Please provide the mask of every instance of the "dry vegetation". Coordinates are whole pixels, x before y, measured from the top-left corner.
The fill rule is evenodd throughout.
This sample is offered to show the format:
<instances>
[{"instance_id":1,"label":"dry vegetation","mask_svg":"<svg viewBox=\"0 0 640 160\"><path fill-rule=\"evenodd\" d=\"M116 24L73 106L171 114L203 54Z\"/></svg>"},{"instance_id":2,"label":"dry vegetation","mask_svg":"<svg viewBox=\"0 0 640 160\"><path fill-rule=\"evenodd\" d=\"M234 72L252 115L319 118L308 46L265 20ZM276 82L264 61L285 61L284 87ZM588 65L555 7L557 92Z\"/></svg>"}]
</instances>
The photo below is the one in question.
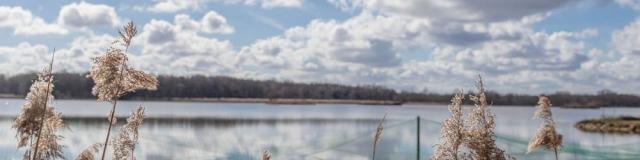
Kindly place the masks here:
<instances>
[{"instance_id":1,"label":"dry vegetation","mask_svg":"<svg viewBox=\"0 0 640 160\"><path fill-rule=\"evenodd\" d=\"M469 95L470 99L474 102L474 107L464 120L461 109L464 94L460 92L453 97L449 109L452 114L443 124L441 132L441 143L437 145L436 153L430 158L438 160L461 159L486 160L503 160L508 158L504 151L497 146L494 139L494 114L490 112L486 98L484 85L481 77L479 75L476 87L479 91L474 95ZM460 147L466 147L463 149Z\"/></svg>"},{"instance_id":2,"label":"dry vegetation","mask_svg":"<svg viewBox=\"0 0 640 160\"><path fill-rule=\"evenodd\" d=\"M550 99L544 96L540 96L536 112L534 114L534 118L539 118L544 120L543 124L539 127L534 136L529 143L527 153L529 153L536 149L536 148L543 147L546 149L554 151L557 160L558 159L558 155L557 151L558 147L562 144L562 135L557 133L555 127L555 123L552 116Z\"/></svg>"},{"instance_id":3,"label":"dry vegetation","mask_svg":"<svg viewBox=\"0 0 640 160\"><path fill-rule=\"evenodd\" d=\"M127 65L127 57L126 53L130 46L132 39L137 35L137 29L133 22L128 22L119 33L121 38L114 42L114 46L110 47L104 54L94 59L94 64L91 69L88 77L94 80L95 84L91 93L98 97L98 101L110 101L113 105L108 117L109 126L107 130L105 141L103 144L102 159L104 160L107 150L112 126L116 123L115 114L118 98L129 92L141 89L155 90L157 85L157 79L153 76L137 70ZM138 139L138 129L142 122L144 115L144 108L140 107L128 120L127 124L123 128L118 138L112 141L114 144L113 159L135 159L133 152Z\"/></svg>"},{"instance_id":4,"label":"dry vegetation","mask_svg":"<svg viewBox=\"0 0 640 160\"><path fill-rule=\"evenodd\" d=\"M133 38L137 35L137 30L134 24L131 22L126 24L120 32L121 38L103 54L95 58L94 63L87 77L93 79L95 85L92 90L92 94L98 97L98 101L109 101L113 105L108 115L109 128L107 129L104 143L96 143L90 146L76 157L77 160L91 160L95 158L95 154L101 152L104 160L110 141L112 148L112 158L116 160L135 159L135 149L140 137L138 130L143 123L145 108L141 106L132 112L116 138L110 139L111 128L116 124L115 113L118 99L126 93L142 89L155 90L158 84L157 79L153 76L128 66L127 52ZM510 158L504 151L497 146L494 139L495 115L490 111L482 78L479 75L477 83L477 93L468 97L475 105L465 118L462 109L463 101L466 96L462 90L455 94L449 106L451 116L444 121L441 130L440 144L436 145L436 152L430 159L439 160L457 160L462 159L485 160L504 160ZM23 159L64 159L61 146L58 142L62 137L56 132L64 127L61 114L55 111L50 105L53 98L52 92L54 87L52 83L53 79L51 72L53 65L53 57L49 68L41 73L33 83L26 97L26 101L12 126L17 132L18 148L26 148ZM529 143L528 152L540 147L555 151L557 160L557 150L562 142L562 136L556 132L551 110L551 104L549 98L540 96L534 117L545 120ZM376 151L384 129L384 124L387 114L380 121L373 137L372 159L375 159ZM271 160L271 154L267 151L263 151L261 160Z\"/></svg>"},{"instance_id":5,"label":"dry vegetation","mask_svg":"<svg viewBox=\"0 0 640 160\"><path fill-rule=\"evenodd\" d=\"M38 75L38 79L32 83L29 92L27 94L25 103L16 119L12 124L12 128L16 129L18 142L18 148L27 148L22 159L47 159L64 158L62 151L62 146L57 142L63 138L57 133L58 130L63 128L64 124L61 118L61 114L55 111L53 107L50 107L53 97L52 92L54 87L52 83L53 79L52 73L53 61L53 55L48 68L44 70Z\"/></svg>"}]
</instances>

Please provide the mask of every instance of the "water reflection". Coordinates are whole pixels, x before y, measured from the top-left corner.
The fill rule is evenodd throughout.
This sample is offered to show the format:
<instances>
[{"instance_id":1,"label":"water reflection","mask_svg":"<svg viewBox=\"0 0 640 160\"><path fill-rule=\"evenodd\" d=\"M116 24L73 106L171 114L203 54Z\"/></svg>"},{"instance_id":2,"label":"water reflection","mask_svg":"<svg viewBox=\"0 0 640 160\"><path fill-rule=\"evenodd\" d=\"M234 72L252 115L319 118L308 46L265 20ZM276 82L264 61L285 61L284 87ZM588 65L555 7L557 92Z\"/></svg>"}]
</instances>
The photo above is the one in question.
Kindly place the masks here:
<instances>
[{"instance_id":1,"label":"water reflection","mask_svg":"<svg viewBox=\"0 0 640 160\"><path fill-rule=\"evenodd\" d=\"M269 150L275 159L369 159L371 152L372 134L380 118L386 113L390 114L377 154L376 159L416 159L416 116L421 116L421 153L423 160L432 153L434 144L438 142L440 123L448 114L445 106L408 105L402 106L317 105L309 106L249 104L228 104L124 101L117 115L123 117L136 106L141 103L147 106L148 116L141 129L141 142L136 151L136 156L141 159L258 159L262 150ZM558 131L565 136L565 144L559 156L563 159L632 159L639 156L640 138L636 135L605 135L582 132L572 127L574 122L587 118L598 118L605 112L609 115L622 114L637 115L640 110L628 108L593 110L553 109L559 127ZM91 144L102 141L107 127L105 114L110 104L91 101L64 101L56 101L57 109L62 112L69 129L63 132L66 157L71 159L80 151ZM540 122L530 118L534 109L519 107L493 107L496 116L497 143L519 159L551 159L553 155L547 152L538 152L528 155L524 154L529 137L533 135ZM15 149L15 133L10 127L12 118L17 112L23 100L5 100L6 105L0 107L3 111L0 115L0 159L18 159L23 151Z\"/></svg>"}]
</instances>

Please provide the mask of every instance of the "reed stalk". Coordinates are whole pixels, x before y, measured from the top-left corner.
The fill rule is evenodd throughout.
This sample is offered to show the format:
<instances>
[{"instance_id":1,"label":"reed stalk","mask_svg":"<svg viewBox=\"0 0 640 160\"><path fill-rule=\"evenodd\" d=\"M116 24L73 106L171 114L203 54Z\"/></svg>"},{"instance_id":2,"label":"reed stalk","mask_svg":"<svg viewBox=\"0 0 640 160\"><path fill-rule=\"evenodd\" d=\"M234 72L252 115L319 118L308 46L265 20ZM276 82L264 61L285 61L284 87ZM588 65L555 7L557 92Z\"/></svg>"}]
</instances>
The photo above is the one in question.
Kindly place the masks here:
<instances>
[{"instance_id":1,"label":"reed stalk","mask_svg":"<svg viewBox=\"0 0 640 160\"><path fill-rule=\"evenodd\" d=\"M104 160L108 146L111 131L117 120L115 117L118 99L125 94L140 89L155 90L158 83L155 77L127 66L128 59L126 54L131 44L132 40L137 35L137 30L133 22L129 22L118 32L120 35L120 39L113 44L120 44L124 47L124 51L116 47L111 47L102 55L93 59L94 63L88 76L89 78L93 79L95 84L92 90L92 94L96 95L99 101L108 101L112 102L112 106L108 116L109 124L103 146L101 159Z\"/></svg>"},{"instance_id":2,"label":"reed stalk","mask_svg":"<svg viewBox=\"0 0 640 160\"><path fill-rule=\"evenodd\" d=\"M372 160L375 160L375 158L377 147L383 133L384 127L384 125L383 125L386 119L387 114L385 112L385 114L381 120L380 121L376 129L376 131L374 135L373 142Z\"/></svg>"},{"instance_id":3,"label":"reed stalk","mask_svg":"<svg viewBox=\"0 0 640 160\"><path fill-rule=\"evenodd\" d=\"M43 111L45 111L46 112L42 112L39 124L40 124L38 132L36 135L37 136L36 141L36 145L34 150L33 157L32 159L36 159L39 158L38 152L39 150L40 142L42 130L43 130L44 122L46 116L48 105L49 96L45 96L45 105L43 105ZM54 47L51 59L49 65L49 69L47 75L48 78L47 83L46 92L49 93L50 91L51 86L53 77L52 73L53 65L55 57L55 49Z\"/></svg>"},{"instance_id":4,"label":"reed stalk","mask_svg":"<svg viewBox=\"0 0 640 160\"><path fill-rule=\"evenodd\" d=\"M535 134L530 141L527 150L527 154L533 151L537 148L541 147L548 150L553 150L556 160L558 159L557 149L561 146L562 142L562 135L558 134L555 127L555 123L552 116L551 107L551 103L549 98L544 96L540 96L539 99L537 109L534 114L534 118L538 118L543 120L543 124L539 127Z\"/></svg>"}]
</instances>

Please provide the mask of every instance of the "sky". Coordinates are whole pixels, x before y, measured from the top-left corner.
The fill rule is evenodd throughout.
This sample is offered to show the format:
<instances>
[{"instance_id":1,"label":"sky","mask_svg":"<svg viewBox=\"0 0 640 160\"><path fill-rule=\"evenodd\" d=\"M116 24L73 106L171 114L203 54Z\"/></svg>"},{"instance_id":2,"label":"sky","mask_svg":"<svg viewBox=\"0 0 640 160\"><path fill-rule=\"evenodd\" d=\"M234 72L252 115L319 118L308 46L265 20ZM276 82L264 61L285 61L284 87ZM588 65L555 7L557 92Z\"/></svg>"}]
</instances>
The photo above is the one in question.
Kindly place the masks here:
<instances>
[{"instance_id":1,"label":"sky","mask_svg":"<svg viewBox=\"0 0 640 160\"><path fill-rule=\"evenodd\" d=\"M353 85L382 85L398 90L449 93L457 89L472 89L477 75L482 75L488 89L504 93L538 94L565 91L576 93L595 93L606 88L623 93L640 94L640 0L456 0L405 0L401 1L373 0L166 0L140 1L49 1L3 0L0 4L0 58L0 74L12 75L43 70L55 47L56 53L55 71L84 73L90 70L92 59L105 51L117 37L117 29L132 20L140 30L128 53L130 65L153 74L192 75L221 75L243 78L306 82L335 83Z\"/></svg>"}]
</instances>

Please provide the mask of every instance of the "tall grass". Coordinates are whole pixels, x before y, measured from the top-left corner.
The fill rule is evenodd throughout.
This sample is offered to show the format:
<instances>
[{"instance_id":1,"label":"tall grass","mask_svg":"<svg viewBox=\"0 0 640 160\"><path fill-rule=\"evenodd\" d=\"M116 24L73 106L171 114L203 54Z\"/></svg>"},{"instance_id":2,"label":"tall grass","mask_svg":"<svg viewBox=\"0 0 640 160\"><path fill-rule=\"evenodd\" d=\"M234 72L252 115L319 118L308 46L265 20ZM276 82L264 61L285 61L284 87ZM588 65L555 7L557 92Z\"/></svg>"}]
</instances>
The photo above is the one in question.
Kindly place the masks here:
<instances>
[{"instance_id":1,"label":"tall grass","mask_svg":"<svg viewBox=\"0 0 640 160\"><path fill-rule=\"evenodd\" d=\"M431 158L435 160L456 160L460 159L458 154L460 148L464 141L464 123L462 111L462 106L465 95L461 89L454 95L448 108L451 113L451 116L445 120L442 126L441 132L440 143L436 145L436 150L434 154Z\"/></svg>"},{"instance_id":2,"label":"tall grass","mask_svg":"<svg viewBox=\"0 0 640 160\"><path fill-rule=\"evenodd\" d=\"M134 154L135 147L138 141L139 137L139 129L141 125L144 118L144 114L145 108L141 106L135 110L127 120L127 122L122 128L117 138L113 140L113 148L114 152L113 157L114 160L125 160L129 158L133 160L135 159Z\"/></svg>"},{"instance_id":3,"label":"tall grass","mask_svg":"<svg viewBox=\"0 0 640 160\"><path fill-rule=\"evenodd\" d=\"M261 160L271 160L271 153L270 155L269 151L265 150L266 151L263 151Z\"/></svg>"},{"instance_id":4,"label":"tall grass","mask_svg":"<svg viewBox=\"0 0 640 160\"><path fill-rule=\"evenodd\" d=\"M126 54L131 44L132 39L137 35L137 29L133 22L129 22L119 31L120 39L114 42L114 46L108 48L106 52L93 60L93 65L88 76L89 78L93 79L95 84L92 90L92 94L96 95L99 101L108 101L112 102L112 108L109 113L108 119L109 125L103 145L102 158L100 159L104 160L109 143L109 138L111 133L111 129L116 122L115 113L118 99L125 94L140 89L155 90L158 84L157 79L153 76L128 66L127 63L128 59Z\"/></svg>"},{"instance_id":5,"label":"tall grass","mask_svg":"<svg viewBox=\"0 0 640 160\"><path fill-rule=\"evenodd\" d=\"M381 138L381 137L383 133L384 127L384 123L386 119L387 115L387 113L385 113L385 114L381 120L380 121L376 129L376 131L373 138L373 143L372 156L372 160L375 160L376 153L377 147Z\"/></svg>"},{"instance_id":6,"label":"tall grass","mask_svg":"<svg viewBox=\"0 0 640 160\"><path fill-rule=\"evenodd\" d=\"M505 160L512 157L505 155L504 151L497 146L494 139L495 115L489 109L483 81L481 76L479 76L476 84L477 94L469 96L474 104L473 109L468 113L467 117L463 117L461 107L464 95L461 91L452 97L452 102L449 108L452 114L444 123L441 130L441 143L436 145L437 149L435 154L430 158L439 160L460 159L487 160ZM461 153L461 146L464 146L467 152Z\"/></svg>"},{"instance_id":7,"label":"tall grass","mask_svg":"<svg viewBox=\"0 0 640 160\"><path fill-rule=\"evenodd\" d=\"M62 145L57 142L63 137L56 133L59 129L63 128L64 126L60 113L56 112L53 107L49 107L50 103L53 99L52 90L53 92L53 78L52 71L55 54L55 49L48 67L39 74L37 79L33 82L27 95L26 100L19 114L16 118L11 127L17 130L18 148L27 147L23 159L41 159L64 158L62 151Z\"/></svg>"},{"instance_id":8,"label":"tall grass","mask_svg":"<svg viewBox=\"0 0 640 160\"><path fill-rule=\"evenodd\" d=\"M527 150L527 154L533 151L537 148L543 147L545 149L554 151L556 160L558 156L557 150L562 143L562 135L557 133L555 127L555 123L552 116L551 107L551 103L549 98L544 96L540 96L539 99L537 109L534 114L534 118L538 118L543 120L543 124L539 127L535 134L530 141Z\"/></svg>"}]
</instances>

